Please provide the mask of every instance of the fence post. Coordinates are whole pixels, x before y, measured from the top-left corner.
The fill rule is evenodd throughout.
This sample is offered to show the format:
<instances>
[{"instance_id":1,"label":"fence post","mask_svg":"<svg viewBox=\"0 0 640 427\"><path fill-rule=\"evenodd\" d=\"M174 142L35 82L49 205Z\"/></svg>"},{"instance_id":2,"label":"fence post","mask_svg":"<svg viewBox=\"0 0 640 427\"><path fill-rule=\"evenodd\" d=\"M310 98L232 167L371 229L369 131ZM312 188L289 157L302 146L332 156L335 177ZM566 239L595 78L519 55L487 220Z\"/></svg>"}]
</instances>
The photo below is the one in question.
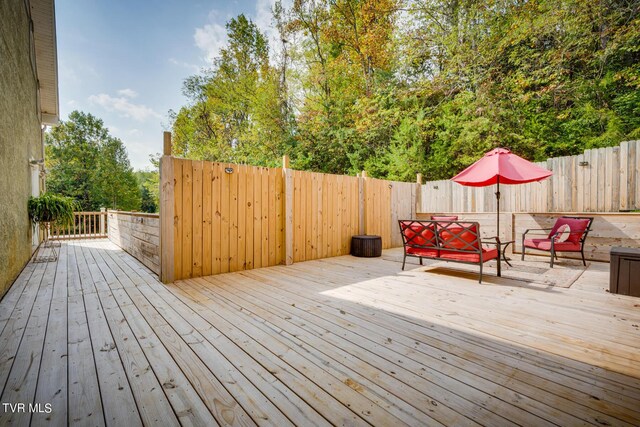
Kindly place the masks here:
<instances>
[{"instance_id":1,"label":"fence post","mask_svg":"<svg viewBox=\"0 0 640 427\"><path fill-rule=\"evenodd\" d=\"M283 165L284 191L285 195L284 200L285 224L285 265L289 265L293 264L293 241L294 237L293 232L294 232L293 225L293 193L294 189L293 180L293 173L289 166L289 157L286 155L283 156Z\"/></svg>"},{"instance_id":2,"label":"fence post","mask_svg":"<svg viewBox=\"0 0 640 427\"><path fill-rule=\"evenodd\" d=\"M102 207L104 208L100 208L100 221L99 219L100 226L99 224L100 235L103 236L107 234L106 229L106 208Z\"/></svg>"},{"instance_id":3,"label":"fence post","mask_svg":"<svg viewBox=\"0 0 640 427\"><path fill-rule=\"evenodd\" d=\"M366 222L365 193L365 181L367 176L366 171L362 171L358 176L359 204L359 235L365 235L367 230L365 220Z\"/></svg>"},{"instance_id":4,"label":"fence post","mask_svg":"<svg viewBox=\"0 0 640 427\"><path fill-rule=\"evenodd\" d=\"M164 132L164 147L163 152L164 154L160 160L160 251L161 257L160 276L162 283L172 283L174 279L174 188L173 159L171 156L171 132Z\"/></svg>"},{"instance_id":5,"label":"fence post","mask_svg":"<svg viewBox=\"0 0 640 427\"><path fill-rule=\"evenodd\" d=\"M414 210L415 216L414 218L417 218L417 213L421 212L422 210L422 191L423 177L422 173L417 173L416 180L416 193Z\"/></svg>"},{"instance_id":6,"label":"fence post","mask_svg":"<svg viewBox=\"0 0 640 427\"><path fill-rule=\"evenodd\" d=\"M165 131L164 133L163 131L163 155L166 156L171 156L172 154L172 149L171 132L169 132Z\"/></svg>"}]
</instances>

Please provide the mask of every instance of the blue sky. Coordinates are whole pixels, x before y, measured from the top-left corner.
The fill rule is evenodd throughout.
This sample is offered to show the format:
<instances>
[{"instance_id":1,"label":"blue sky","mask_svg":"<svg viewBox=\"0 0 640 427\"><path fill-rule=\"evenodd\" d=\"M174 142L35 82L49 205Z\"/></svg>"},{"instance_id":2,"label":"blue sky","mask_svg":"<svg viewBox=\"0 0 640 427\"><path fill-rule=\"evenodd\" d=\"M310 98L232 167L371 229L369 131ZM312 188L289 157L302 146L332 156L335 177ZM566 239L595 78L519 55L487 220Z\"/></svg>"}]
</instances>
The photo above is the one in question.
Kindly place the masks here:
<instances>
[{"instance_id":1,"label":"blue sky","mask_svg":"<svg viewBox=\"0 0 640 427\"><path fill-rule=\"evenodd\" d=\"M162 131L169 127L168 113L170 109L178 110L187 101L181 94L182 80L208 65L225 41L225 24L228 19L242 13L252 19L268 34L272 35L270 8L274 0L205 1L179 0L145 1L139 0L56 0L56 12L61 120L66 120L69 113L76 109L90 113L102 119L113 135L121 139L127 147L132 166L137 169L150 167L149 155L162 150Z\"/></svg>"}]
</instances>

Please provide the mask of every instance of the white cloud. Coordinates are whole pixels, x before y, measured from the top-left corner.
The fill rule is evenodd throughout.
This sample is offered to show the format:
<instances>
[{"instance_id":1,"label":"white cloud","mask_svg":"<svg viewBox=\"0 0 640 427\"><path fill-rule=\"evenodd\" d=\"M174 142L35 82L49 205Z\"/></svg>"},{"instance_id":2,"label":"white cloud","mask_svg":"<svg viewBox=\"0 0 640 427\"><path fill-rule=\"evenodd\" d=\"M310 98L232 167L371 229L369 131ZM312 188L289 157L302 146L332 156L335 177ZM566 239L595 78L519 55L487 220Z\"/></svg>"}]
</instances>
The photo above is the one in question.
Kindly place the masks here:
<instances>
[{"instance_id":1,"label":"white cloud","mask_svg":"<svg viewBox=\"0 0 640 427\"><path fill-rule=\"evenodd\" d=\"M112 134L118 133L120 132L120 128L116 126L112 125L105 125L105 126L109 131Z\"/></svg>"},{"instance_id":2,"label":"white cloud","mask_svg":"<svg viewBox=\"0 0 640 427\"><path fill-rule=\"evenodd\" d=\"M257 0L256 5L255 17L254 21L262 33L265 34L270 46L270 53L271 59L275 59L281 50L280 38L276 27L274 23L272 10L277 0ZM289 9L293 2L292 0L282 0L282 8Z\"/></svg>"},{"instance_id":3,"label":"white cloud","mask_svg":"<svg viewBox=\"0 0 640 427\"><path fill-rule=\"evenodd\" d=\"M206 60L212 62L219 54L220 49L224 47L227 41L226 28L218 23L214 22L204 25L203 27L195 29L194 37L195 45L204 52ZM217 19L217 13L213 10L209 15L209 20Z\"/></svg>"},{"instance_id":4,"label":"white cloud","mask_svg":"<svg viewBox=\"0 0 640 427\"><path fill-rule=\"evenodd\" d=\"M196 72L200 71L200 67L197 65L182 61L180 61L174 58L169 58L168 62L174 65L189 69L195 72Z\"/></svg>"},{"instance_id":5,"label":"white cloud","mask_svg":"<svg viewBox=\"0 0 640 427\"><path fill-rule=\"evenodd\" d=\"M91 103L99 105L109 112L117 112L125 117L132 118L138 121L142 122L150 118L156 118L160 119L162 116L152 109L142 104L135 104L125 97L113 97L107 94L102 93L97 95L91 95L88 99Z\"/></svg>"},{"instance_id":6,"label":"white cloud","mask_svg":"<svg viewBox=\"0 0 640 427\"><path fill-rule=\"evenodd\" d=\"M205 58L208 62L212 62L215 58L219 56L219 51L227 45L227 36L225 22L232 17L223 18L217 10L212 10L208 16L208 23L201 27L195 28L194 37L195 45L204 52ZM277 0L257 0L255 10L253 16L249 16L258 27L266 36L269 43L272 57L281 49L277 30L273 24L273 18L272 9ZM197 68L195 66L178 61L171 57L169 61L173 64L191 68ZM294 0L282 0L283 8L289 8L292 4Z\"/></svg>"},{"instance_id":7,"label":"white cloud","mask_svg":"<svg viewBox=\"0 0 640 427\"><path fill-rule=\"evenodd\" d=\"M138 95L139 94L135 91L131 89L127 88L119 90L118 89L117 93L122 96L129 98L136 98Z\"/></svg>"},{"instance_id":8,"label":"white cloud","mask_svg":"<svg viewBox=\"0 0 640 427\"><path fill-rule=\"evenodd\" d=\"M272 8L275 4L275 0L257 0L256 5L256 11L255 22L262 32L266 34L269 39L277 36L277 31L272 24L273 15L272 14Z\"/></svg>"}]
</instances>

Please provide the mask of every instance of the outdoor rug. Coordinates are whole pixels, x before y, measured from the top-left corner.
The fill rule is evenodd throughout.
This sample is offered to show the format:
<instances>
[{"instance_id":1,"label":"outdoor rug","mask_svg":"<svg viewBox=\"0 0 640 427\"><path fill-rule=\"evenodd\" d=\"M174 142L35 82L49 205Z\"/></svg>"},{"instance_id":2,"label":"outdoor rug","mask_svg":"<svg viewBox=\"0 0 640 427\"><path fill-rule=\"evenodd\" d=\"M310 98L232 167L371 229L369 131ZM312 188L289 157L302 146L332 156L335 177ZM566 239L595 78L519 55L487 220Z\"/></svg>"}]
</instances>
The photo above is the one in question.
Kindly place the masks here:
<instances>
[{"instance_id":1,"label":"outdoor rug","mask_svg":"<svg viewBox=\"0 0 640 427\"><path fill-rule=\"evenodd\" d=\"M483 273L483 282L496 283L501 279L514 280L529 285L535 285L547 287L554 287L569 288L583 273L590 266L588 261L586 267L582 265L582 261L562 258L555 262L553 270L549 265L549 257L529 256L524 261L520 261L520 254L510 257L511 267L502 261L502 278L497 278L496 273L496 261L490 261L484 264ZM480 266L476 265L423 259L424 266L420 266L418 258L407 257L405 270L422 271L430 273L461 277L477 280ZM403 255L402 249L385 250L381 258L402 263Z\"/></svg>"}]
</instances>

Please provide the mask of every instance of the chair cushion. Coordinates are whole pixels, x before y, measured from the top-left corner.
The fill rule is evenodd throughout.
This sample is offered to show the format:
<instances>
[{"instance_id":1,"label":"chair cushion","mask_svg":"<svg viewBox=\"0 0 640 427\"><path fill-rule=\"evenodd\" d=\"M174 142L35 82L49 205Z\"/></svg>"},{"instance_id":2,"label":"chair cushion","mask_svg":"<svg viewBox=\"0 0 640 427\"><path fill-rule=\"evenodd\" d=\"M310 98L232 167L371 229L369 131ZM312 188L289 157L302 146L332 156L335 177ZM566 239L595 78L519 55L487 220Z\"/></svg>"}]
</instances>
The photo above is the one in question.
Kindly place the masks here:
<instances>
[{"instance_id":1,"label":"chair cushion","mask_svg":"<svg viewBox=\"0 0 640 427\"><path fill-rule=\"evenodd\" d=\"M416 222L410 221L401 221L401 228L405 238L407 247L417 246L418 248L423 247L436 247L435 225L433 223L426 226Z\"/></svg>"},{"instance_id":2,"label":"chair cushion","mask_svg":"<svg viewBox=\"0 0 640 427\"><path fill-rule=\"evenodd\" d=\"M456 221L458 220L458 216L431 216L431 220L440 221Z\"/></svg>"},{"instance_id":3,"label":"chair cushion","mask_svg":"<svg viewBox=\"0 0 640 427\"><path fill-rule=\"evenodd\" d=\"M570 228L570 233L565 242L579 243L584 233L589 225L590 221L589 219L578 219L565 217L561 217L557 219L549 236L549 238L559 231L561 226L566 225Z\"/></svg>"},{"instance_id":4,"label":"chair cushion","mask_svg":"<svg viewBox=\"0 0 640 427\"><path fill-rule=\"evenodd\" d=\"M458 249L472 251L479 251L480 243L477 224L469 223L456 222L452 223L438 224L439 228L439 235L442 248Z\"/></svg>"},{"instance_id":5,"label":"chair cushion","mask_svg":"<svg viewBox=\"0 0 640 427\"><path fill-rule=\"evenodd\" d=\"M546 251L550 251L551 247L551 239L525 239L524 244L525 247L535 249ZM555 242L554 247L556 251L568 251L566 252L578 251L579 253L582 244L568 241L564 242Z\"/></svg>"},{"instance_id":6,"label":"chair cushion","mask_svg":"<svg viewBox=\"0 0 640 427\"><path fill-rule=\"evenodd\" d=\"M449 251L445 250L440 250L440 258L445 259L467 262L480 263L480 253L469 253ZM498 258L498 252L497 248L491 249L482 248L482 258L483 262Z\"/></svg>"},{"instance_id":7,"label":"chair cushion","mask_svg":"<svg viewBox=\"0 0 640 427\"><path fill-rule=\"evenodd\" d=\"M431 258L435 258L439 257L439 253L440 251L436 249L432 249L413 247L407 247L406 249L406 253L412 255L423 257Z\"/></svg>"}]
</instances>

